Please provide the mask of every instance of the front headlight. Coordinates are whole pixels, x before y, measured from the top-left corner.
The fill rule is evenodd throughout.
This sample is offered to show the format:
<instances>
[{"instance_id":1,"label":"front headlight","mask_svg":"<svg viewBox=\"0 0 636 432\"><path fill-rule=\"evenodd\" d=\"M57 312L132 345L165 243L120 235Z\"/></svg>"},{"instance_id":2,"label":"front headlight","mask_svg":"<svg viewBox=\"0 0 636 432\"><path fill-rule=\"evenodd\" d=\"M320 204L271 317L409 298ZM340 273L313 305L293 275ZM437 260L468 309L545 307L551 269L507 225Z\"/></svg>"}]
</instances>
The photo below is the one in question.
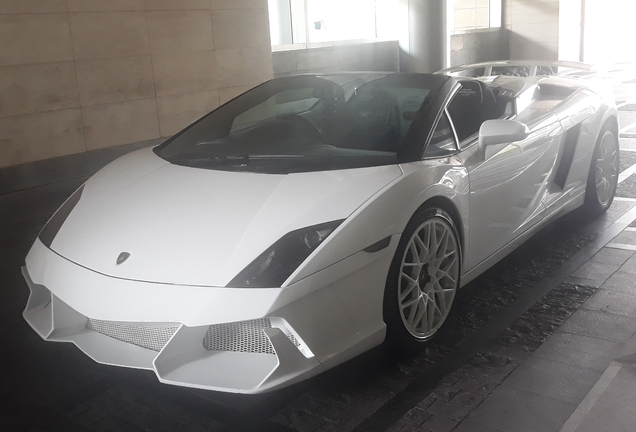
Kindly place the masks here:
<instances>
[{"instance_id":1,"label":"front headlight","mask_svg":"<svg viewBox=\"0 0 636 432\"><path fill-rule=\"evenodd\" d=\"M338 220L293 231L282 237L241 271L227 286L233 288L265 288L280 287L300 265L344 220Z\"/></svg>"},{"instance_id":2,"label":"front headlight","mask_svg":"<svg viewBox=\"0 0 636 432\"><path fill-rule=\"evenodd\" d=\"M52 242L65 221L79 201L83 191L84 187L83 185L74 192L56 212L49 220L40 232L38 236L42 243L50 249Z\"/></svg>"}]
</instances>

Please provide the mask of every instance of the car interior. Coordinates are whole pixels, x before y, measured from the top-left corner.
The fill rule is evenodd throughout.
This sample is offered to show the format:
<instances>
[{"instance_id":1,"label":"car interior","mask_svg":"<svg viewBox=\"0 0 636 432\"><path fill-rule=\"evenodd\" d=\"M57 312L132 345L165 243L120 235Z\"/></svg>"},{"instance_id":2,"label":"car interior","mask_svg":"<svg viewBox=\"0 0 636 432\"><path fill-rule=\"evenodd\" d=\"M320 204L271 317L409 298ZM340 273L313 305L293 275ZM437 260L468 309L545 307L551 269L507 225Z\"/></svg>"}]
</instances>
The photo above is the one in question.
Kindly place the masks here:
<instances>
[{"instance_id":1,"label":"car interior","mask_svg":"<svg viewBox=\"0 0 636 432\"><path fill-rule=\"evenodd\" d=\"M454 97L448 107L448 111L456 131L459 141L462 142L473 135L478 133L482 123L488 120L500 118L504 113L504 107L507 102L503 97L499 102L495 97L492 91L481 81L466 80L461 82L461 87Z\"/></svg>"}]
</instances>

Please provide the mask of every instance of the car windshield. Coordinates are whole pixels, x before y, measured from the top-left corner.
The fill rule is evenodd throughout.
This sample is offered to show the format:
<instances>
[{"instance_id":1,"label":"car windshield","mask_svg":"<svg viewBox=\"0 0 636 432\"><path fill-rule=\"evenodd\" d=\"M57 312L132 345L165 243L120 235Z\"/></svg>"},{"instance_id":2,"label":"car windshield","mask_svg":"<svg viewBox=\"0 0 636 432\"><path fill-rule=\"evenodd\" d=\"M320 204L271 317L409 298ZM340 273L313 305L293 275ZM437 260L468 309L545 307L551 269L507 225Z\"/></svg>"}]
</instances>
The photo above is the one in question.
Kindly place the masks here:
<instances>
[{"instance_id":1,"label":"car windshield","mask_svg":"<svg viewBox=\"0 0 636 432\"><path fill-rule=\"evenodd\" d=\"M412 140L427 113L427 107L445 80L441 76L386 74L341 74L320 76L296 76L271 80L243 94L212 112L182 132L155 149L156 154L174 164L210 169L274 173L285 173L384 165L398 162L400 153Z\"/></svg>"}]
</instances>

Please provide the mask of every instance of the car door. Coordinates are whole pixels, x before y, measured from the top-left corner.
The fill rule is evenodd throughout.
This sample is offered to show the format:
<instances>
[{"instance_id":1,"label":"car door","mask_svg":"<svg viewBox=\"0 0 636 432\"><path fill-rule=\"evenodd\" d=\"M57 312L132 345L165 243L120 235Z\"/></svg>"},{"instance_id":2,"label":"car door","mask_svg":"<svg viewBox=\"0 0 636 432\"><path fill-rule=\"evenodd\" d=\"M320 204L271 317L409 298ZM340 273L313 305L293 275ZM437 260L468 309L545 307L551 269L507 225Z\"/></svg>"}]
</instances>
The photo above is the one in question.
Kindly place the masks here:
<instances>
[{"instance_id":1,"label":"car door","mask_svg":"<svg viewBox=\"0 0 636 432\"><path fill-rule=\"evenodd\" d=\"M464 268L468 270L479 264L536 224L542 219L545 208L543 202L551 172L555 169L562 132L562 128L556 116L552 114L536 116L528 125L530 132L527 138L521 141L486 147L485 155L477 149L478 134L473 135L460 143L460 157L464 162L469 174L470 190L470 231L467 241ZM451 119L454 123L462 120L453 117L451 112Z\"/></svg>"}]
</instances>

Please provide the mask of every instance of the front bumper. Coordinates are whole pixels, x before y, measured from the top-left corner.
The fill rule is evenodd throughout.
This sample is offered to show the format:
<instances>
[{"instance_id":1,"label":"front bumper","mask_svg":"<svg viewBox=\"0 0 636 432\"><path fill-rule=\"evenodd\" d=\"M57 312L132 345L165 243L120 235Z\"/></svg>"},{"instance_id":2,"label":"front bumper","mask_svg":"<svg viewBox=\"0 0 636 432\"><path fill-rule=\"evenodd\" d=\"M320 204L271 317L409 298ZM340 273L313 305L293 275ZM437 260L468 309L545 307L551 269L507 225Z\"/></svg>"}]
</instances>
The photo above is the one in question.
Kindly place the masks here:
<instances>
[{"instance_id":1,"label":"front bumper","mask_svg":"<svg viewBox=\"0 0 636 432\"><path fill-rule=\"evenodd\" d=\"M357 355L381 343L384 338L385 326L382 320L382 291L388 267L397 238L384 253L355 255L287 288L257 289L238 289L168 285L120 279L100 274L71 262L52 251L37 240L27 257L23 273L31 292L23 317L44 340L73 343L98 363L153 370L161 382L205 389L243 393L260 393L298 382Z\"/></svg>"}]
</instances>

